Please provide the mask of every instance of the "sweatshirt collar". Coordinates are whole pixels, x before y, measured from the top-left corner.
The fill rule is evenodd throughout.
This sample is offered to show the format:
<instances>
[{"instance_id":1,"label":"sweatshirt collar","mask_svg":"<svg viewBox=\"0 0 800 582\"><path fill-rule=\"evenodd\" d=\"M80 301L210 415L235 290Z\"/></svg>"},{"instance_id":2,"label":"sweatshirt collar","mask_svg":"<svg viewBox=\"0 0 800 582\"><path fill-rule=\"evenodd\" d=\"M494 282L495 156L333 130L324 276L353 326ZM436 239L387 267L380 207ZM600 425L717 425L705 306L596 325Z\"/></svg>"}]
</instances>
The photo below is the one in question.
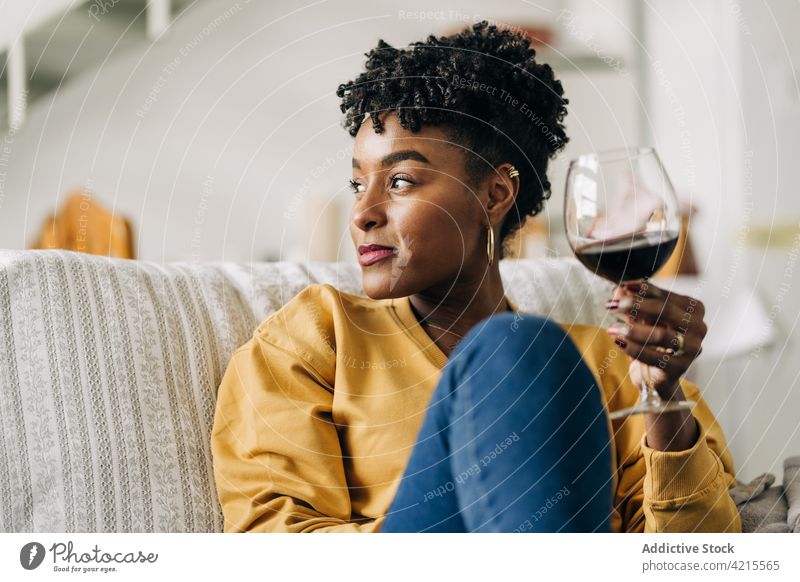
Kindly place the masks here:
<instances>
[{"instance_id":1,"label":"sweatshirt collar","mask_svg":"<svg viewBox=\"0 0 800 582\"><path fill-rule=\"evenodd\" d=\"M448 360L448 356L439 348L433 340L422 327L415 315L410 303L410 296L406 296L399 298L391 298L389 302L393 313L403 329L419 346L429 359L440 369L444 367ZM505 294L505 298L511 308L511 311L517 313L523 313L518 306Z\"/></svg>"}]
</instances>

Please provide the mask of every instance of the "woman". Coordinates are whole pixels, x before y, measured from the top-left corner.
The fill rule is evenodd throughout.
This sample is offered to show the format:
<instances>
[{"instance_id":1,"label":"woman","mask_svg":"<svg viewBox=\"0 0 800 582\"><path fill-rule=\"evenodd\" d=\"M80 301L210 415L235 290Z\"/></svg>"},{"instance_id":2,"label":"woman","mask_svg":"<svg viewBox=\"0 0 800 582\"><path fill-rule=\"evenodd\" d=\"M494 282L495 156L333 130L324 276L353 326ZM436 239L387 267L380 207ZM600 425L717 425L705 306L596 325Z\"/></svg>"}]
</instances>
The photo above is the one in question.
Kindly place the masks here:
<instances>
[{"instance_id":1,"label":"woman","mask_svg":"<svg viewBox=\"0 0 800 582\"><path fill-rule=\"evenodd\" d=\"M482 23L453 36L429 38L401 51L382 41L367 56L366 71L338 89L346 127L354 138L350 233L359 254L366 297L344 293L327 284L311 284L258 326L252 338L234 353L220 387L211 444L226 531L419 531L741 531L738 513L726 490L735 483L733 465L723 434L696 387L681 377L698 353L706 330L701 302L653 287L617 288L608 306L627 322L605 330L581 324L564 325L520 311L505 295L498 266L504 243L549 198L547 163L567 142L562 123L567 101L549 66L536 63L527 39ZM694 410L608 421L607 413L638 401L638 382L649 372L662 398L697 400Z\"/></svg>"}]
</instances>

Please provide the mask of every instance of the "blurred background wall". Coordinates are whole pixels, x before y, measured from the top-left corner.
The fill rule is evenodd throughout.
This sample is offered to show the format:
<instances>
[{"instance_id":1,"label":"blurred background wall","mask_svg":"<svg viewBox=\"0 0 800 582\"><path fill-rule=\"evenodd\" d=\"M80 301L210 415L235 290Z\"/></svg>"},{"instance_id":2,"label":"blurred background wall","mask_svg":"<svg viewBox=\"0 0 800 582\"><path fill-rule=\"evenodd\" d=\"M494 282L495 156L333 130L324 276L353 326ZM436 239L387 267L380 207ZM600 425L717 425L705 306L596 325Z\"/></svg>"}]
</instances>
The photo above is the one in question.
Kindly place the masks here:
<instances>
[{"instance_id":1,"label":"blurred background wall","mask_svg":"<svg viewBox=\"0 0 800 582\"><path fill-rule=\"evenodd\" d=\"M27 71L52 87L31 99L22 128L15 134L4 187L0 247L22 247L39 229L42 216L70 189L85 188L134 221L140 258L157 260L194 259L257 260L307 256L323 260L355 258L348 239L337 236L332 246L329 234L346 223L351 138L341 127L336 86L360 73L365 53L381 38L399 46L434 33L448 33L484 18L517 26L535 26L551 30L553 49L542 51L561 76L571 103L568 119L572 152L638 142L642 115L632 3L622 0L579 10L567 2L501 2L490 6L480 1L425 3L381 0L367 3L332 0L309 3L214 0L174 3L170 28L153 40L147 37L144 1L119 0L116 4L87 2L35 29L26 49ZM561 194L558 185L545 219L558 233ZM554 173L562 174L568 153L555 162ZM606 55L620 63L614 68L599 58Z\"/></svg>"}]
</instances>

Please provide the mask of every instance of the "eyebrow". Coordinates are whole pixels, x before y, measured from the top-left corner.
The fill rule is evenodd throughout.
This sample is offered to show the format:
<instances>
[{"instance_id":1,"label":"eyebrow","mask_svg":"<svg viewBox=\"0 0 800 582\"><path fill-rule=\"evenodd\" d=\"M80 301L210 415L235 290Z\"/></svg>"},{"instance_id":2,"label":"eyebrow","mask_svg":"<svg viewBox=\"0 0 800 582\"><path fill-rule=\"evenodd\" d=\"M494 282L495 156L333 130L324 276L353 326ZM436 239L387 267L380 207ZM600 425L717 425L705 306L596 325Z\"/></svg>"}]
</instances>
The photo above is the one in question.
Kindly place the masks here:
<instances>
[{"instance_id":1,"label":"eyebrow","mask_svg":"<svg viewBox=\"0 0 800 582\"><path fill-rule=\"evenodd\" d=\"M432 163L422 154L415 150L402 150L389 154L380 160L380 165L383 167L387 167L399 162L407 160L412 160L428 164ZM352 163L352 168L360 169L360 164L357 159L353 158Z\"/></svg>"}]
</instances>

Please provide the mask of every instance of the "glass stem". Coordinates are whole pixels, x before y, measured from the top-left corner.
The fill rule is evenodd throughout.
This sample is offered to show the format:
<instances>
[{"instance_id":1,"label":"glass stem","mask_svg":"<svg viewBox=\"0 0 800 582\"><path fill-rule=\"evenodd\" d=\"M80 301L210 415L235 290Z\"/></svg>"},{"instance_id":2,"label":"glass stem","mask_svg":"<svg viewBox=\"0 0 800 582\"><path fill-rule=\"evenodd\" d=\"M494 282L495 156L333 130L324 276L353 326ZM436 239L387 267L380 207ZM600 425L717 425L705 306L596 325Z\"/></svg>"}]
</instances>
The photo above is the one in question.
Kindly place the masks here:
<instances>
[{"instance_id":1,"label":"glass stem","mask_svg":"<svg viewBox=\"0 0 800 582\"><path fill-rule=\"evenodd\" d=\"M645 380L641 382L640 391L640 399L641 403L650 406L659 406L662 404L662 400L650 381Z\"/></svg>"}]
</instances>

